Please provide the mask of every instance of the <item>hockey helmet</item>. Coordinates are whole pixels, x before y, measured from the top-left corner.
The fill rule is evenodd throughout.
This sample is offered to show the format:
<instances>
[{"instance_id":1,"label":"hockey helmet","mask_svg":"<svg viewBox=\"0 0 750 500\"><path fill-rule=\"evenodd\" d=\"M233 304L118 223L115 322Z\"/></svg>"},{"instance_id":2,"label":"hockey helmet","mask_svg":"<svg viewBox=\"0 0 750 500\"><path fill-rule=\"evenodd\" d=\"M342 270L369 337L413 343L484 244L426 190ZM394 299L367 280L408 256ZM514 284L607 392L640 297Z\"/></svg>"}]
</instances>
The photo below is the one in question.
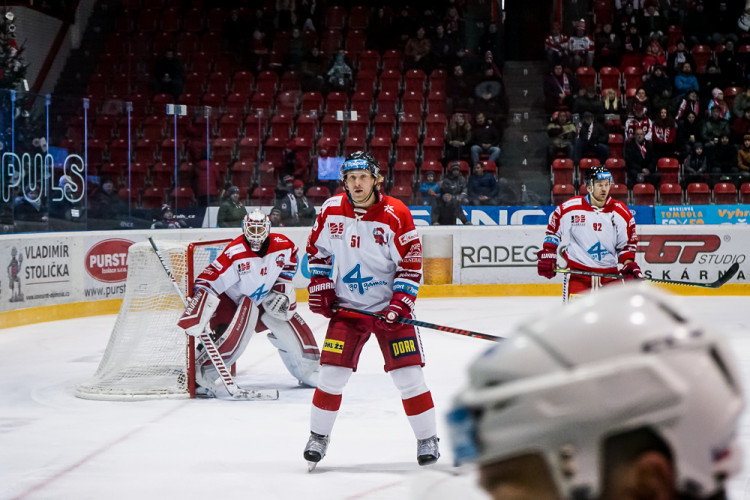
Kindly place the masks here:
<instances>
[{"instance_id":1,"label":"hockey helmet","mask_svg":"<svg viewBox=\"0 0 750 500\"><path fill-rule=\"evenodd\" d=\"M364 151L355 151L346 157L345 161L342 163L340 171L340 177L341 181L345 181L346 175L348 172L356 170L366 170L370 172L373 177L377 180L380 174L380 166L378 162L371 153Z\"/></svg>"},{"instance_id":2,"label":"hockey helmet","mask_svg":"<svg viewBox=\"0 0 750 500\"><path fill-rule=\"evenodd\" d=\"M271 224L269 219L260 209L254 209L243 218L243 231L244 235L251 247L252 251L258 251L269 235Z\"/></svg>"},{"instance_id":3,"label":"hockey helmet","mask_svg":"<svg viewBox=\"0 0 750 500\"><path fill-rule=\"evenodd\" d=\"M602 166L593 166L586 171L585 178L585 186L593 186L594 180L601 180L608 179L611 183L613 182L611 173L606 167Z\"/></svg>"},{"instance_id":4,"label":"hockey helmet","mask_svg":"<svg viewBox=\"0 0 750 500\"><path fill-rule=\"evenodd\" d=\"M702 326L676 308L669 295L644 282L610 286L517 327L515 335L492 348L469 366L469 386L456 396L448 420L454 455L458 463L475 462L485 465L533 453L544 459L562 498L598 498L601 492L603 445L607 439L638 431L648 432L672 452L677 490L707 497L722 489L722 481L740 469L736 437L744 403L740 374L724 337Z\"/></svg>"}]
</instances>

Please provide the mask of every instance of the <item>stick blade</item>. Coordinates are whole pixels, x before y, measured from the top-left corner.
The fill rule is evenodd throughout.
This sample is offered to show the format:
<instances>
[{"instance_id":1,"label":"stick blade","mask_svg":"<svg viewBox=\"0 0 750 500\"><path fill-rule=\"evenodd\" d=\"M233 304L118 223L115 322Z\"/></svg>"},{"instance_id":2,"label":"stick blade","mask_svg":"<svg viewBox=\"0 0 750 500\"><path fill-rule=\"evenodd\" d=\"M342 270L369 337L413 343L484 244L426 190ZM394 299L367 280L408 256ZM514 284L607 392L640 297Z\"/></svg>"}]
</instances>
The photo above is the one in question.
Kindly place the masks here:
<instances>
[{"instance_id":1,"label":"stick blade","mask_svg":"<svg viewBox=\"0 0 750 500\"><path fill-rule=\"evenodd\" d=\"M238 388L232 396L232 400L245 401L265 401L278 400L279 396L279 391L276 389L246 389Z\"/></svg>"},{"instance_id":2,"label":"stick blade","mask_svg":"<svg viewBox=\"0 0 750 500\"><path fill-rule=\"evenodd\" d=\"M718 288L724 285L730 280L738 273L739 269L739 263L735 262L719 279L712 284L712 288Z\"/></svg>"}]
</instances>

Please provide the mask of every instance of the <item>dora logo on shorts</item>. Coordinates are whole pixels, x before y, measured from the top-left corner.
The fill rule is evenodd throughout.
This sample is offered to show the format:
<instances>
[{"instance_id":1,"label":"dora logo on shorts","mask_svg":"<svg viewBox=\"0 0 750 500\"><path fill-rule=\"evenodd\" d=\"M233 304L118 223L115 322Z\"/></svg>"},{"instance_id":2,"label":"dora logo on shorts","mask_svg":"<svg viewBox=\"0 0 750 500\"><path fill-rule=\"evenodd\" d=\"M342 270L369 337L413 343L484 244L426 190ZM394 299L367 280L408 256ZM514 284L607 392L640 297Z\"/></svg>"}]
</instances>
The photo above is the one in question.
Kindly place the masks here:
<instances>
[{"instance_id":1,"label":"dora logo on shorts","mask_svg":"<svg viewBox=\"0 0 750 500\"><path fill-rule=\"evenodd\" d=\"M417 354L418 351L415 337L410 337L403 339L395 340L390 343L391 349L391 353L393 358L398 358L404 356L410 355Z\"/></svg>"},{"instance_id":2,"label":"dora logo on shorts","mask_svg":"<svg viewBox=\"0 0 750 500\"><path fill-rule=\"evenodd\" d=\"M328 340L324 340L323 351L327 351L339 354L343 352L344 345L344 341Z\"/></svg>"}]
</instances>

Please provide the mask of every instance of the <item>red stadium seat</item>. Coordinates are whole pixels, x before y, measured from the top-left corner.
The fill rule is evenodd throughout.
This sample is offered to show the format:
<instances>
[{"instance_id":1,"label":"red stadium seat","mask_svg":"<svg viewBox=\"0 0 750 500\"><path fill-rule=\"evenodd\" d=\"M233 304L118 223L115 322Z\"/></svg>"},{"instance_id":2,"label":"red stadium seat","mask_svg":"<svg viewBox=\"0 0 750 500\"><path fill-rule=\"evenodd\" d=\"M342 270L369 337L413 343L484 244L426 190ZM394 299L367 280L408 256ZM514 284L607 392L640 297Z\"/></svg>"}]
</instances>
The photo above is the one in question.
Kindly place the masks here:
<instances>
[{"instance_id":1,"label":"red stadium seat","mask_svg":"<svg viewBox=\"0 0 750 500\"><path fill-rule=\"evenodd\" d=\"M632 190L633 198L633 205L655 205L655 201L656 195L655 187L651 184L647 183L640 183L634 185Z\"/></svg>"},{"instance_id":2,"label":"red stadium seat","mask_svg":"<svg viewBox=\"0 0 750 500\"><path fill-rule=\"evenodd\" d=\"M708 184L701 182L689 183L686 189L686 200L688 204L697 205L708 205L711 201L711 192Z\"/></svg>"},{"instance_id":3,"label":"red stadium seat","mask_svg":"<svg viewBox=\"0 0 750 500\"><path fill-rule=\"evenodd\" d=\"M306 190L306 196L311 204L318 206L322 205L331 195L329 189L324 186L312 186Z\"/></svg>"},{"instance_id":4,"label":"red stadium seat","mask_svg":"<svg viewBox=\"0 0 750 500\"><path fill-rule=\"evenodd\" d=\"M670 158L666 157L664 158L660 158L657 162L657 172L659 172L661 176L661 183L668 183L677 184L679 181L680 163L676 158Z\"/></svg>"},{"instance_id":5,"label":"red stadium seat","mask_svg":"<svg viewBox=\"0 0 750 500\"><path fill-rule=\"evenodd\" d=\"M659 187L659 203L662 205L676 205L678 206L683 204L683 192L681 186L675 183L661 183Z\"/></svg>"},{"instance_id":6,"label":"red stadium seat","mask_svg":"<svg viewBox=\"0 0 750 500\"><path fill-rule=\"evenodd\" d=\"M610 196L615 199L624 203L628 204L628 189L626 184L622 183L613 183L610 188Z\"/></svg>"},{"instance_id":7,"label":"red stadium seat","mask_svg":"<svg viewBox=\"0 0 750 500\"><path fill-rule=\"evenodd\" d=\"M720 182L713 186L714 203L721 205L732 205L737 204L738 200L737 194L737 190L734 184L725 182Z\"/></svg>"},{"instance_id":8,"label":"red stadium seat","mask_svg":"<svg viewBox=\"0 0 750 500\"><path fill-rule=\"evenodd\" d=\"M572 160L568 158L556 158L552 163L551 168L552 180L554 184L573 184L574 178L574 165Z\"/></svg>"},{"instance_id":9,"label":"red stadium seat","mask_svg":"<svg viewBox=\"0 0 750 500\"><path fill-rule=\"evenodd\" d=\"M612 157L607 159L605 163L605 167L609 170L612 175L613 179L613 183L617 183L624 184L626 180L626 166L625 162L622 158Z\"/></svg>"},{"instance_id":10,"label":"red stadium seat","mask_svg":"<svg viewBox=\"0 0 750 500\"><path fill-rule=\"evenodd\" d=\"M390 195L400 200L407 205L412 204L413 192L411 185L395 185L391 188Z\"/></svg>"},{"instance_id":11,"label":"red stadium seat","mask_svg":"<svg viewBox=\"0 0 750 500\"><path fill-rule=\"evenodd\" d=\"M740 203L746 204L750 203L750 182L746 182L741 184L739 189Z\"/></svg>"},{"instance_id":12,"label":"red stadium seat","mask_svg":"<svg viewBox=\"0 0 750 500\"><path fill-rule=\"evenodd\" d=\"M275 196L273 187L263 186L259 186L254 188L252 192L250 197L250 201L251 205L264 206L273 205Z\"/></svg>"},{"instance_id":13,"label":"red stadium seat","mask_svg":"<svg viewBox=\"0 0 750 500\"><path fill-rule=\"evenodd\" d=\"M604 66L599 71L599 78L602 91L610 88L615 90L619 94L621 76L618 67Z\"/></svg>"},{"instance_id":14,"label":"red stadium seat","mask_svg":"<svg viewBox=\"0 0 750 500\"><path fill-rule=\"evenodd\" d=\"M576 195L576 190L573 184L554 184L552 188L552 199L554 205L559 205L568 199Z\"/></svg>"},{"instance_id":15,"label":"red stadium seat","mask_svg":"<svg viewBox=\"0 0 750 500\"><path fill-rule=\"evenodd\" d=\"M579 66L576 70L576 77L579 83L580 88L584 89L588 87L595 87L597 79L597 74L596 70L592 67L586 66Z\"/></svg>"}]
</instances>

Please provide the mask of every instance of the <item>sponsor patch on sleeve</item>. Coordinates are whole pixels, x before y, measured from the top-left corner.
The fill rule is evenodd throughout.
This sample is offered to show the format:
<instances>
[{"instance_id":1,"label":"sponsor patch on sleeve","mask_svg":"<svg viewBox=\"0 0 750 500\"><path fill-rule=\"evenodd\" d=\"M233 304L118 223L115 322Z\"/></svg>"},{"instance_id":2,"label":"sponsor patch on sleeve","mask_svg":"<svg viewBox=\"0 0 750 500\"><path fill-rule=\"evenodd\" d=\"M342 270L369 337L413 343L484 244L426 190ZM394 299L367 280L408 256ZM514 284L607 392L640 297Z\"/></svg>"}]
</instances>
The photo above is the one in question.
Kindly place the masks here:
<instances>
[{"instance_id":1,"label":"sponsor patch on sleeve","mask_svg":"<svg viewBox=\"0 0 750 500\"><path fill-rule=\"evenodd\" d=\"M332 353L341 354L343 351L344 345L343 341L334 340L330 340L326 339L323 345L323 351L334 352Z\"/></svg>"},{"instance_id":2,"label":"sponsor patch on sleeve","mask_svg":"<svg viewBox=\"0 0 750 500\"><path fill-rule=\"evenodd\" d=\"M402 246L416 239L418 239L418 234L416 230L412 230L406 233L405 233L399 237L399 242Z\"/></svg>"}]
</instances>

